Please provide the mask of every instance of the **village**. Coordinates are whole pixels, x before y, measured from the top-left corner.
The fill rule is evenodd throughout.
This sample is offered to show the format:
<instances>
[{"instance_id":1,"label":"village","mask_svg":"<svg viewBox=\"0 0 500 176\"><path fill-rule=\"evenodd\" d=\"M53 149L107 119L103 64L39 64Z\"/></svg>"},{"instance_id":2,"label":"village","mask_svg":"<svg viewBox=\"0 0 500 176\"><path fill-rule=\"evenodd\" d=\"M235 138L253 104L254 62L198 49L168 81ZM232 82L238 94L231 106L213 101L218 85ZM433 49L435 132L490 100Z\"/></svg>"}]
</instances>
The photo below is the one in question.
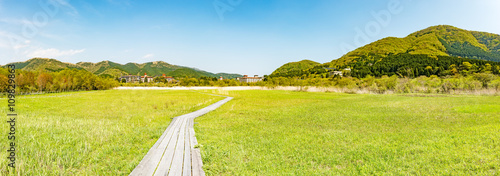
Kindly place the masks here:
<instances>
[{"instance_id":1,"label":"village","mask_svg":"<svg viewBox=\"0 0 500 176\"><path fill-rule=\"evenodd\" d=\"M175 83L179 81L175 79L171 76L166 76L166 74L158 75L154 76L150 76L149 77L147 73L144 73L144 76L133 75L129 75L121 76L118 80L122 83L157 83L162 82ZM253 83L258 82L263 80L263 77L259 77L258 75L254 75L253 77L249 77L248 75L243 75L243 77L239 77L235 79L238 81L244 83ZM218 80L222 81L225 80L221 75L218 79Z\"/></svg>"}]
</instances>

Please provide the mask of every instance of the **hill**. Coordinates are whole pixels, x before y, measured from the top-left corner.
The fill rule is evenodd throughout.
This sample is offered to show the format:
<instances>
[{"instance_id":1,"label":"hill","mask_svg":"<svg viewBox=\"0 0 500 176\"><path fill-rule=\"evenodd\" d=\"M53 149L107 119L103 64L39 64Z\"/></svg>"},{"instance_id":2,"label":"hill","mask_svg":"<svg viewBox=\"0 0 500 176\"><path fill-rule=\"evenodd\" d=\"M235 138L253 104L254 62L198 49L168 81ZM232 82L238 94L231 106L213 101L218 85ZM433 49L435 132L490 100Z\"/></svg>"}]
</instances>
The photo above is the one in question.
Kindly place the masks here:
<instances>
[{"instance_id":1,"label":"hill","mask_svg":"<svg viewBox=\"0 0 500 176\"><path fill-rule=\"evenodd\" d=\"M304 71L314 67L315 66L320 65L320 63L309 60L301 60L303 61L296 62L292 62L285 64L274 71L270 76L286 76L287 74L291 74Z\"/></svg>"},{"instance_id":2,"label":"hill","mask_svg":"<svg viewBox=\"0 0 500 176\"><path fill-rule=\"evenodd\" d=\"M222 76L226 79L231 79L243 76L238 74L218 73L217 74L193 68L174 65L162 61L150 62L141 64L135 63L128 63L124 65L108 61L104 61L96 63L84 62L80 62L75 64L62 62L55 59L38 58L34 58L24 62L11 63L17 66L15 68L28 71L43 71L54 72L69 68L72 69L79 69L86 70L97 75L110 75L114 77L118 77L124 75L142 75L146 73L153 76L165 74L176 78L187 77L191 77L198 78L203 76L208 77L217 77Z\"/></svg>"},{"instance_id":3,"label":"hill","mask_svg":"<svg viewBox=\"0 0 500 176\"><path fill-rule=\"evenodd\" d=\"M415 32L404 38L388 37L369 44L350 52L338 59L330 62L329 66L338 65L343 65L352 62L361 57L373 55L385 57L391 54L395 55L400 53L417 54L423 54L431 56L450 56L484 60L500 62L500 35L483 32L471 31L466 30L447 25L440 25L438 26L433 26L423 30Z\"/></svg>"},{"instance_id":4,"label":"hill","mask_svg":"<svg viewBox=\"0 0 500 176\"><path fill-rule=\"evenodd\" d=\"M65 63L54 59L40 58L35 58L29 60L25 62L21 62L11 63L15 65L17 69L20 69L28 71L36 71L43 70L52 72L57 71L63 70L69 68L81 69L83 68L77 66L77 65L69 63Z\"/></svg>"},{"instance_id":5,"label":"hill","mask_svg":"<svg viewBox=\"0 0 500 176\"><path fill-rule=\"evenodd\" d=\"M389 37L376 41L354 50L337 59L330 62L318 65L313 65L309 68L305 70L295 69L288 69L300 64L292 62L286 64L274 71L271 77L275 76L294 77L308 77L312 76L327 77L331 76L330 70L340 70L346 68L352 68L352 76L359 77L363 77L367 75L377 76L386 75L412 76L427 75L427 73L445 75L454 72L452 67L457 67L457 69L466 72L471 70L464 70L463 62L472 63L476 69L475 71L489 71L494 73L498 73L500 58L500 35L484 32L470 31L446 25L440 25L431 27L413 33L403 38ZM443 60L437 63L431 60Z\"/></svg>"}]
</instances>

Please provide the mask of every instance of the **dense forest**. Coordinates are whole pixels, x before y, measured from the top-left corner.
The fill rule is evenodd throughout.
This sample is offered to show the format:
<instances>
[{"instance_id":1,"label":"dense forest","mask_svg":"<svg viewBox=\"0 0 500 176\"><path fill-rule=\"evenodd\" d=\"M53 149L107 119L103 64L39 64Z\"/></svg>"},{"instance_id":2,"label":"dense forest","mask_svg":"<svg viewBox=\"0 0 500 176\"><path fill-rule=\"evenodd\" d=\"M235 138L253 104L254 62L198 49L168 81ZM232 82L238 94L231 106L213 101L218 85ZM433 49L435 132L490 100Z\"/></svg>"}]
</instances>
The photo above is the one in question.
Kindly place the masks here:
<instances>
[{"instance_id":1,"label":"dense forest","mask_svg":"<svg viewBox=\"0 0 500 176\"><path fill-rule=\"evenodd\" d=\"M496 62L472 59L444 56L412 55L413 54L399 54L395 55L390 55L387 57L383 58L375 56L369 56L358 59L357 62L353 62L347 65L348 67L352 68L350 75L359 78L363 78L369 75L371 76L380 77L384 75L390 76L395 75L402 77L408 77L412 78L422 76L428 76L435 75L440 76L455 75L460 74L466 76L473 73L488 73L499 74L500 63Z\"/></svg>"},{"instance_id":2,"label":"dense forest","mask_svg":"<svg viewBox=\"0 0 500 176\"><path fill-rule=\"evenodd\" d=\"M303 79L316 77L325 78L334 77L333 71L343 71L344 76L350 76L358 78L364 78L368 76L379 77L386 75L387 76L391 76L395 75L401 77L406 77L413 78L421 76L428 76L435 75L443 77L444 76L452 76L460 74L466 76L475 73L485 73L500 74L500 63L491 61L445 56L432 56L421 54L416 55L404 53L395 55L389 54L388 56L372 55L362 56L352 61L341 66L330 66L326 64L314 66L313 68L307 70L293 71L276 75L270 75L270 77L295 77ZM342 70L346 68L350 68L350 71Z\"/></svg>"},{"instance_id":3,"label":"dense forest","mask_svg":"<svg viewBox=\"0 0 500 176\"><path fill-rule=\"evenodd\" d=\"M450 56L462 57L475 59L488 60L493 61L500 62L500 54L496 52L487 52L480 48L481 47L474 46L468 42L458 43L459 42L453 43L451 44L441 39L440 40L447 50L449 52Z\"/></svg>"}]
</instances>

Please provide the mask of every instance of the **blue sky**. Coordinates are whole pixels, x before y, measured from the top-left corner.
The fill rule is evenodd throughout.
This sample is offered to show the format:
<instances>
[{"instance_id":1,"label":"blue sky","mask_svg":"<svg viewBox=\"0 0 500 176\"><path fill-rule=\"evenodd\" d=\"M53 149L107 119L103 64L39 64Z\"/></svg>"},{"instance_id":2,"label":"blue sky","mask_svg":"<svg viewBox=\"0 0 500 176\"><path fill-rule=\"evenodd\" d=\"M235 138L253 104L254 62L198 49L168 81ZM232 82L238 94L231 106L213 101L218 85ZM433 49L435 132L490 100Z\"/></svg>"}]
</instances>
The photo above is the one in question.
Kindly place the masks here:
<instances>
[{"instance_id":1,"label":"blue sky","mask_svg":"<svg viewBox=\"0 0 500 176\"><path fill-rule=\"evenodd\" d=\"M153 61L164 61L172 64L193 67L216 73L220 72L259 75L269 74L278 67L288 62L308 59L323 63L339 58L349 50L388 36L403 37L413 32L435 25L446 24L469 30L483 31L500 34L500 1L494 0L417 0L337 0L162 0L157 1L149 0L87 0L0 0L0 64L27 60L33 57L54 58L65 62L76 63L81 61L96 62L107 60L123 64L130 62L142 63Z\"/></svg>"}]
</instances>

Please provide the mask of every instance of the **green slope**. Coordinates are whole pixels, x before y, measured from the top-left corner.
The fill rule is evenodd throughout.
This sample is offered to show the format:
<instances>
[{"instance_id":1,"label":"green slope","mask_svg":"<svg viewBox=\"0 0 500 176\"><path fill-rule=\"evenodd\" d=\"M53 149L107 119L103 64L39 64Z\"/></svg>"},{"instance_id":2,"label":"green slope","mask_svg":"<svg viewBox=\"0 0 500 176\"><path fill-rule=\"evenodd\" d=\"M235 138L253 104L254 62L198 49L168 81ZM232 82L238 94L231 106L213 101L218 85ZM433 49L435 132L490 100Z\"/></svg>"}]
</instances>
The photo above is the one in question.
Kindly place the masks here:
<instances>
[{"instance_id":1,"label":"green slope","mask_svg":"<svg viewBox=\"0 0 500 176\"><path fill-rule=\"evenodd\" d=\"M490 33L482 32L471 31L471 32L474 36L480 43L485 45L492 53L500 54L500 35Z\"/></svg>"},{"instance_id":2,"label":"green slope","mask_svg":"<svg viewBox=\"0 0 500 176\"><path fill-rule=\"evenodd\" d=\"M404 38L388 37L366 45L348 53L340 58L329 63L328 65L333 66L333 65L342 66L354 61L359 58L373 55L385 57L391 54L398 54L402 53L415 54L423 54L433 56L451 56L494 61L500 61L500 35L483 32L470 31L446 25L440 25L438 26L433 26L428 28L411 34Z\"/></svg>"},{"instance_id":3,"label":"green slope","mask_svg":"<svg viewBox=\"0 0 500 176\"><path fill-rule=\"evenodd\" d=\"M313 67L321 64L310 60L301 60L303 61L293 62L292 62L285 64L277 69L270 75L271 77L280 76L285 76L291 74L302 72L309 69L313 68Z\"/></svg>"},{"instance_id":4,"label":"green slope","mask_svg":"<svg viewBox=\"0 0 500 176\"><path fill-rule=\"evenodd\" d=\"M185 78L183 77L198 78L202 76L208 76L215 77L212 75L203 74L202 72L197 71L193 69L187 68L179 68L181 69L177 69L171 72L169 72L169 76L170 75L174 77Z\"/></svg>"},{"instance_id":5,"label":"green slope","mask_svg":"<svg viewBox=\"0 0 500 176\"><path fill-rule=\"evenodd\" d=\"M82 68L74 64L69 63L65 63L54 59L38 58L34 58L24 62L20 62L10 63L15 65L17 70L18 69L29 71L48 71L50 72L55 71L59 71L68 68L82 69Z\"/></svg>"}]
</instances>

